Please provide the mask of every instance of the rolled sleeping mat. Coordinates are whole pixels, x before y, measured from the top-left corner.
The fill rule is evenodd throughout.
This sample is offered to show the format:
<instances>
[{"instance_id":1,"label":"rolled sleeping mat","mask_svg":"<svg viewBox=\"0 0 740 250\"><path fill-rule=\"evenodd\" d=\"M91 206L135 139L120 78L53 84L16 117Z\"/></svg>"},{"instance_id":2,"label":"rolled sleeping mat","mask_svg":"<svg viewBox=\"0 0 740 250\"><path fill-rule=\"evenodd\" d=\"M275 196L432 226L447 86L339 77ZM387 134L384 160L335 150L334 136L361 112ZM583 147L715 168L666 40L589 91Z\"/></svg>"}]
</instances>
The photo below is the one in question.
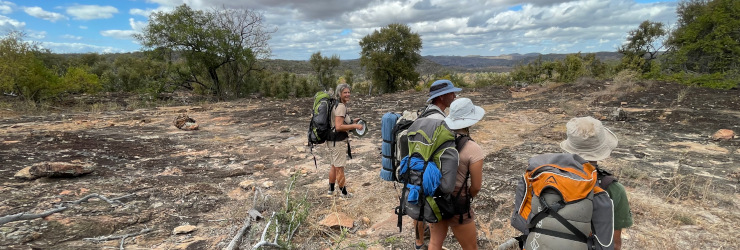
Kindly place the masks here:
<instances>
[{"instance_id":1,"label":"rolled sleeping mat","mask_svg":"<svg viewBox=\"0 0 740 250\"><path fill-rule=\"evenodd\" d=\"M393 129L400 115L392 112L387 112L389 113L384 114L381 121L381 133L383 141L381 146L382 162L382 168L380 174L381 179L388 181L393 181L393 160L392 162L393 155L391 142L393 139Z\"/></svg>"}]
</instances>

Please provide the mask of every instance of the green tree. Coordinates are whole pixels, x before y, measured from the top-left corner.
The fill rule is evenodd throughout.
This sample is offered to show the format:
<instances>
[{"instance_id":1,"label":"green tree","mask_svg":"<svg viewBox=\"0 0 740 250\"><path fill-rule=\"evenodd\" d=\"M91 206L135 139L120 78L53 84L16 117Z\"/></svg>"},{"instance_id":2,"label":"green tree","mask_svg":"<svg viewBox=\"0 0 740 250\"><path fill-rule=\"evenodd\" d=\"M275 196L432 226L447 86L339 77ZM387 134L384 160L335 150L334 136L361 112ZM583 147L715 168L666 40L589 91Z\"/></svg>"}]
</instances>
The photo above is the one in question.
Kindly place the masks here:
<instances>
[{"instance_id":1,"label":"green tree","mask_svg":"<svg viewBox=\"0 0 740 250\"><path fill-rule=\"evenodd\" d=\"M740 66L740 17L740 1L734 0L689 0L680 2L677 9L678 19L677 26L669 36L666 42L669 56L665 63L668 69L674 72L685 72L697 74L719 74L724 76L729 85L725 87L737 86Z\"/></svg>"},{"instance_id":2,"label":"green tree","mask_svg":"<svg viewBox=\"0 0 740 250\"><path fill-rule=\"evenodd\" d=\"M59 78L53 71L46 67L43 61L36 56L38 54L45 54L50 52L41 49L36 45L23 40L24 34L18 31L12 31L0 40L0 91L2 92L19 95L23 99L37 103L50 98L56 97L59 92L63 90L63 86L59 84Z\"/></svg>"},{"instance_id":3,"label":"green tree","mask_svg":"<svg viewBox=\"0 0 740 250\"><path fill-rule=\"evenodd\" d=\"M420 51L422 47L422 41L420 35L411 31L407 25L394 23L373 32L362 39L359 44L362 49L361 53L360 62L361 66L365 67L368 75L373 83L380 89L386 92L394 92L401 89L405 89L416 83L419 78L419 73L415 71L415 68L421 61Z\"/></svg>"},{"instance_id":4,"label":"green tree","mask_svg":"<svg viewBox=\"0 0 740 250\"><path fill-rule=\"evenodd\" d=\"M65 75L61 79L61 83L65 88L65 92L72 94L87 93L95 93L101 90L102 88L100 81L97 75L93 74L88 71L89 67L85 66L74 66L67 68Z\"/></svg>"},{"instance_id":5,"label":"green tree","mask_svg":"<svg viewBox=\"0 0 740 250\"><path fill-rule=\"evenodd\" d=\"M172 69L177 72L181 77L182 86L189 89L196 89L193 85L204 92L223 98L240 93L242 81L254 69L255 61L259 58L266 58L271 53L267 42L274 31L268 30L263 24L263 15L248 9L233 10L227 9L206 11L194 10L183 4L170 13L156 12L150 15L148 24L141 33L135 36L146 48L152 49L162 56L171 61L176 61L181 56L185 64ZM223 74L231 74L230 81L222 81ZM228 70L222 70L225 65L239 65L238 69L230 66Z\"/></svg>"},{"instance_id":6,"label":"green tree","mask_svg":"<svg viewBox=\"0 0 740 250\"><path fill-rule=\"evenodd\" d=\"M335 83L335 77L334 72L335 68L340 65L340 59L338 55L333 55L329 58L321 55L321 52L317 52L311 55L309 62L313 70L317 77L319 84L325 89L330 89L336 86Z\"/></svg>"},{"instance_id":7,"label":"green tree","mask_svg":"<svg viewBox=\"0 0 740 250\"><path fill-rule=\"evenodd\" d=\"M625 69L630 69L646 73L651 69L651 62L656 58L658 53L663 47L662 39L664 38L667 32L662 23L658 22L653 22L646 20L641 23L637 29L630 31L627 39L627 43L621 46L617 51L623 55L620 68Z\"/></svg>"}]
</instances>

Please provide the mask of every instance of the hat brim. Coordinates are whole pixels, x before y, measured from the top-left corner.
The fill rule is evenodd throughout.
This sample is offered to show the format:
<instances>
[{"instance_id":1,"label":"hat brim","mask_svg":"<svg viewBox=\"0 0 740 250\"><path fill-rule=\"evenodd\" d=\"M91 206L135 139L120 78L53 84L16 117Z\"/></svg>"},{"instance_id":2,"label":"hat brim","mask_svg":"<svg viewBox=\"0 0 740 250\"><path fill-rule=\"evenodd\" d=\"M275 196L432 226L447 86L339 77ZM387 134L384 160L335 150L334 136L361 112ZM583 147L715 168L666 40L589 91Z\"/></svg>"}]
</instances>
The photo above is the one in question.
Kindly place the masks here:
<instances>
[{"instance_id":1,"label":"hat brim","mask_svg":"<svg viewBox=\"0 0 740 250\"><path fill-rule=\"evenodd\" d=\"M607 132L604 140L599 146L591 148L585 149L575 147L571 141L567 139L561 142L560 145L561 148L569 153L576 154L580 156L584 159L588 161L599 161L608 158L613 150L618 144L618 140L615 134L607 128L603 128Z\"/></svg>"},{"instance_id":2,"label":"hat brim","mask_svg":"<svg viewBox=\"0 0 740 250\"><path fill-rule=\"evenodd\" d=\"M484 109L478 106L474 106L474 117L465 117L465 119L461 119L453 120L449 117L446 117L444 120L449 128L454 130L466 128L471 126L480 121L483 117L485 113Z\"/></svg>"},{"instance_id":3,"label":"hat brim","mask_svg":"<svg viewBox=\"0 0 740 250\"><path fill-rule=\"evenodd\" d=\"M442 95L455 92L459 92L462 90L461 88L453 87L448 89L438 92L440 93L435 93L435 94L430 96L427 101L428 102L432 101L433 99Z\"/></svg>"}]
</instances>

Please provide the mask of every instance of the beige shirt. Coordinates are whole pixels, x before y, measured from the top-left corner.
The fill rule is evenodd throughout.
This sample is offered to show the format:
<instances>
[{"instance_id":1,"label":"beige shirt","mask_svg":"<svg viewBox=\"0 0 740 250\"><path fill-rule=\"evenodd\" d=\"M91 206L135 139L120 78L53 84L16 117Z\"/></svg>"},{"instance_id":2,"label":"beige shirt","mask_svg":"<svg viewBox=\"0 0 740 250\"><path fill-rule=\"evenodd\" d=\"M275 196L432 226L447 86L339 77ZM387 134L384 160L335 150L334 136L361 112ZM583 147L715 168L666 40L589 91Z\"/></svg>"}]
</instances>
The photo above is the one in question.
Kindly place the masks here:
<instances>
[{"instance_id":1,"label":"beige shirt","mask_svg":"<svg viewBox=\"0 0 740 250\"><path fill-rule=\"evenodd\" d=\"M345 104L344 104L340 102L333 110L332 112L333 116L333 119L331 119L331 125L332 127L336 127L334 117L339 116L344 117L344 124L351 124L351 120L347 114L348 110Z\"/></svg>"},{"instance_id":2,"label":"beige shirt","mask_svg":"<svg viewBox=\"0 0 740 250\"><path fill-rule=\"evenodd\" d=\"M460 188L462 187L470 165L471 164L484 159L485 155L482 149L475 141L469 140L465 144L459 153L459 162L458 171L455 190L453 194L456 195ZM470 178L468 178L468 187L470 187ZM467 192L463 192L463 195L467 195Z\"/></svg>"}]
</instances>

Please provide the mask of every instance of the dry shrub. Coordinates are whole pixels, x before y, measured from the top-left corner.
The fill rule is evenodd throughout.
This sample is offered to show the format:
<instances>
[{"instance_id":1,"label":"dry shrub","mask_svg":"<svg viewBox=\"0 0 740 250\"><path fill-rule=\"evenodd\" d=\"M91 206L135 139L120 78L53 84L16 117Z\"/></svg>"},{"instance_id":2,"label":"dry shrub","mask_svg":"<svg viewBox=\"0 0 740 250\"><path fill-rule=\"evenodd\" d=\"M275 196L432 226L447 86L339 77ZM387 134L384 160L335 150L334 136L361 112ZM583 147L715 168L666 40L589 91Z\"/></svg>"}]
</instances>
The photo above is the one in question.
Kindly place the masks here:
<instances>
[{"instance_id":1,"label":"dry shrub","mask_svg":"<svg viewBox=\"0 0 740 250\"><path fill-rule=\"evenodd\" d=\"M623 70L618 73L617 74L614 78L614 83L616 87L617 85L620 89L624 87L628 89L630 89L634 88L636 83L639 79L640 75L639 73L633 70Z\"/></svg>"}]
</instances>

